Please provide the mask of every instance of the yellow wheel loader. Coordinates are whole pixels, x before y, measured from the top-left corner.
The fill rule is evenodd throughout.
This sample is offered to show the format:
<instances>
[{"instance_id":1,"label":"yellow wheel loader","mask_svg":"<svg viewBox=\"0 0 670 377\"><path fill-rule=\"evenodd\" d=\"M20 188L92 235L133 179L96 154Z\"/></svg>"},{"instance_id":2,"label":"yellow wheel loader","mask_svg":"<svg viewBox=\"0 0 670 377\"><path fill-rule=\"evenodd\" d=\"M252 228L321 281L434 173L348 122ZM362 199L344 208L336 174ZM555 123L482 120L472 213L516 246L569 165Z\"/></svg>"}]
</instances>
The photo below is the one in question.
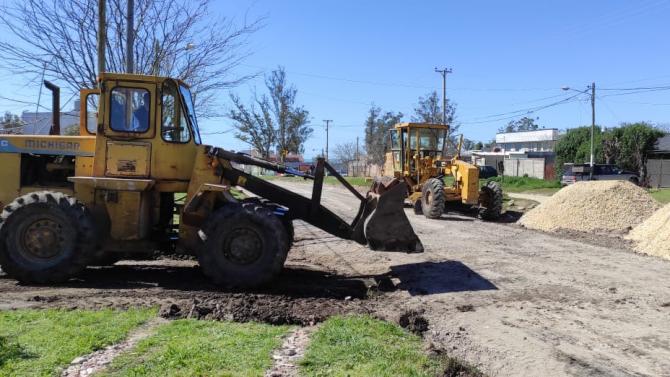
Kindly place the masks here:
<instances>
[{"instance_id":1,"label":"yellow wheel loader","mask_svg":"<svg viewBox=\"0 0 670 377\"><path fill-rule=\"evenodd\" d=\"M422 214L429 218L439 218L446 209L475 208L482 220L495 220L501 216L503 195L502 190L497 182L489 182L480 188L478 167L460 159L460 153L462 138L457 147L455 156L450 158L445 155L449 126L445 125L424 123L399 123L390 131L388 143L391 149L385 155L384 175L405 181L408 188L408 199L413 205L416 214ZM445 180L446 177L453 177L453 180Z\"/></svg>"},{"instance_id":2,"label":"yellow wheel loader","mask_svg":"<svg viewBox=\"0 0 670 377\"><path fill-rule=\"evenodd\" d=\"M0 135L0 268L9 276L28 283L60 282L74 276L88 266L114 261L125 255L148 256L156 251L189 253L197 256L204 274L215 283L228 286L247 287L268 283L281 271L293 240L293 220L302 220L340 238L353 240L377 250L421 252L423 247L404 214L402 203L407 194L406 186L397 180L384 185L376 184L366 197L354 189L323 159L319 159L312 176L273 163L201 143L192 95L187 85L179 80L164 77L103 73L99 78L99 89L82 91L79 136L60 136L58 107L54 106L51 135ZM330 171L361 202L358 214L352 223L347 223L320 204L324 171ZM314 180L312 196L307 198L238 169L238 164L253 165L282 173L289 173ZM258 197L238 200L230 193L235 185ZM58 102L58 88L50 82L54 103ZM184 204L174 198L185 193Z\"/></svg>"}]
</instances>

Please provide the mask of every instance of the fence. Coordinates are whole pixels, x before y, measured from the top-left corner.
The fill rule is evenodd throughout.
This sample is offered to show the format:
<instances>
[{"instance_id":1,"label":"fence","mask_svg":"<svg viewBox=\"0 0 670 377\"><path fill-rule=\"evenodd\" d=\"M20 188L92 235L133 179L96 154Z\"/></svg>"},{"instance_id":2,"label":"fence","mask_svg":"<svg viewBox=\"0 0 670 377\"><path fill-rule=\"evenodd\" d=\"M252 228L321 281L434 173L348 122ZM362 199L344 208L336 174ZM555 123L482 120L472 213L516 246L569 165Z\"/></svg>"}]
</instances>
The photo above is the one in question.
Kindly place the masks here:
<instances>
[{"instance_id":1,"label":"fence","mask_svg":"<svg viewBox=\"0 0 670 377\"><path fill-rule=\"evenodd\" d=\"M529 158L527 159L508 159L504 160L504 176L526 176L541 179L545 179L545 158Z\"/></svg>"},{"instance_id":2,"label":"fence","mask_svg":"<svg viewBox=\"0 0 670 377\"><path fill-rule=\"evenodd\" d=\"M655 159L647 159L647 173L649 180L649 185L653 188L670 187L670 159L659 158Z\"/></svg>"}]
</instances>

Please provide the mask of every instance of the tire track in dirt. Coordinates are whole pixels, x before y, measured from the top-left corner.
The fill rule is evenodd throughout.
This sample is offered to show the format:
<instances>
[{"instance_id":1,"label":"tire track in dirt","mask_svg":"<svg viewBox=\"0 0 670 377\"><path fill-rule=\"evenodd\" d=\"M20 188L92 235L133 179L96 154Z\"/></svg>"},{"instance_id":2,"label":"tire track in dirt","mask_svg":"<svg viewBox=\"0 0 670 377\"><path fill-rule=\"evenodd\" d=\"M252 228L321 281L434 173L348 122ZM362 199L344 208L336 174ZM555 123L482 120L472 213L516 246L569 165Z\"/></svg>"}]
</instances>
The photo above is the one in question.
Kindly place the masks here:
<instances>
[{"instance_id":1,"label":"tire track in dirt","mask_svg":"<svg viewBox=\"0 0 670 377\"><path fill-rule=\"evenodd\" d=\"M161 318L152 318L147 322L134 330L129 335L123 342L111 345L87 355L75 358L66 369L62 372L61 377L88 377L105 369L118 356L122 353L131 349L140 341L152 335L157 327L168 322Z\"/></svg>"}]
</instances>

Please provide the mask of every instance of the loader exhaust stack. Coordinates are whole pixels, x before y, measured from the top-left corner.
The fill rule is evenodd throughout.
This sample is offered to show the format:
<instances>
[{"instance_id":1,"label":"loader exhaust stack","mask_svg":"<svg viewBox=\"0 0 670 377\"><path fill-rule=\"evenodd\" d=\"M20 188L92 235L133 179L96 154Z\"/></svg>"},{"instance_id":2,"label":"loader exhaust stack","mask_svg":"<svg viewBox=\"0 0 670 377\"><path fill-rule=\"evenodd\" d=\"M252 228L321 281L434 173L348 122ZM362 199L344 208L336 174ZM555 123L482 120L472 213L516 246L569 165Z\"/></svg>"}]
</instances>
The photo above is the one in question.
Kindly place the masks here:
<instances>
[{"instance_id":1,"label":"loader exhaust stack","mask_svg":"<svg viewBox=\"0 0 670 377\"><path fill-rule=\"evenodd\" d=\"M307 174L267 161L244 154L231 152L223 149L211 147L208 154L230 162L256 166L282 173L288 173L314 181L311 200L302 196L235 168L229 163L223 163L222 176L233 184L240 186L251 192L288 208L288 215L293 219L301 219L335 236L345 239L349 239L368 246L373 250L388 251L399 251L413 253L423 252L423 245L413 230L402 205L407 194L407 184L396 179L385 181L375 181L366 196L362 195L331 166L322 158L318 159L314 175ZM333 176L360 201L359 210L351 225L322 205L321 198L325 170Z\"/></svg>"}]
</instances>

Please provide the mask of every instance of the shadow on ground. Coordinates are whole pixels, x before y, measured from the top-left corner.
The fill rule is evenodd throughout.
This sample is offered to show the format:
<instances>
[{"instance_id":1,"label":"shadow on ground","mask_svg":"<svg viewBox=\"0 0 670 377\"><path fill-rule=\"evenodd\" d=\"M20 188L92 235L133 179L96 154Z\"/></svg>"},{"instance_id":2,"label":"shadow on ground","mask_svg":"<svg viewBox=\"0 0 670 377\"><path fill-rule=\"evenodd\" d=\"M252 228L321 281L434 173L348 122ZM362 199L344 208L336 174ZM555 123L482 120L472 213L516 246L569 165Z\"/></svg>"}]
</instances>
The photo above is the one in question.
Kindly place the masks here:
<instances>
[{"instance_id":1,"label":"shadow on ground","mask_svg":"<svg viewBox=\"0 0 670 377\"><path fill-rule=\"evenodd\" d=\"M491 290L498 290L495 285L459 261L444 261L442 262L426 262L411 264L400 265L391 267L390 275L399 279L400 283L396 288L408 291L412 295L424 295L454 292Z\"/></svg>"},{"instance_id":2,"label":"shadow on ground","mask_svg":"<svg viewBox=\"0 0 670 377\"><path fill-rule=\"evenodd\" d=\"M171 266L136 264L122 264L106 267L92 267L87 269L76 278L64 283L57 285L57 287L108 290L131 290L154 289L208 293L245 293L279 295L296 298L305 297L343 299L348 297L362 299L366 298L369 285L374 284L372 279L342 276L326 272L295 267L286 267L277 279L267 286L251 289L229 288L221 287L211 284L202 273L198 266ZM0 279L10 279L1 276Z\"/></svg>"}]
</instances>

